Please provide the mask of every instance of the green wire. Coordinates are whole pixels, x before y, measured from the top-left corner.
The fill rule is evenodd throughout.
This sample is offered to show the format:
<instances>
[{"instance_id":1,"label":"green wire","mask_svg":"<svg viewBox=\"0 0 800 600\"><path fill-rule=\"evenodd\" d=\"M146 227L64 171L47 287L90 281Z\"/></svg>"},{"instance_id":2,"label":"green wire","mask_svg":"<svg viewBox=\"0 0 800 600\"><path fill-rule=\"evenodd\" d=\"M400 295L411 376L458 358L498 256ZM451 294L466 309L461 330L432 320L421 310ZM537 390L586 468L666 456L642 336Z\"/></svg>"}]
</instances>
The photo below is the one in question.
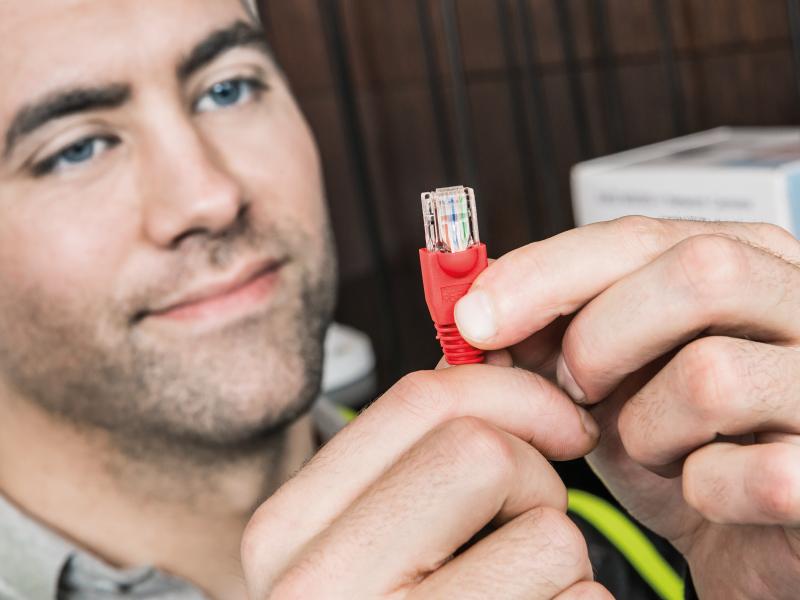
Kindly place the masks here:
<instances>
[{"instance_id":1,"label":"green wire","mask_svg":"<svg viewBox=\"0 0 800 600\"><path fill-rule=\"evenodd\" d=\"M639 528L621 512L605 500L580 490L570 489L568 493L569 503L569 510L586 520L611 542L623 555L640 575L663 600L682 600L684 596L684 584L682 579Z\"/></svg>"},{"instance_id":2,"label":"green wire","mask_svg":"<svg viewBox=\"0 0 800 600\"><path fill-rule=\"evenodd\" d=\"M347 406L337 404L336 409L339 414L344 420L347 424L348 423L355 419L359 414L353 409Z\"/></svg>"}]
</instances>

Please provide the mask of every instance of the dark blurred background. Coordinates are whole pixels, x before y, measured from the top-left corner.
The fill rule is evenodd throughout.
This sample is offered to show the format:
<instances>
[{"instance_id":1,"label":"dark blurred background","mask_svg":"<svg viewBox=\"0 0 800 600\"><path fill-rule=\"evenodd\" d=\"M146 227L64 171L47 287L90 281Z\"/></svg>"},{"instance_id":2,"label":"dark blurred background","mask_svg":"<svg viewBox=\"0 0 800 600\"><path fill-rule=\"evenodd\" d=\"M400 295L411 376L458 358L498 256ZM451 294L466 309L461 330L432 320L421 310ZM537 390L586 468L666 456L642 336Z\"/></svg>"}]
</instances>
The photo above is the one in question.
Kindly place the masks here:
<instances>
[{"instance_id":1,"label":"dark blurred background","mask_svg":"<svg viewBox=\"0 0 800 600\"><path fill-rule=\"evenodd\" d=\"M572 227L568 169L581 160L721 125L790 125L800 123L797 60L800 38L800 2L796 0L260 0L269 36L320 143L341 267L339 321L369 333L375 345L381 389L409 371L433 367L440 356L422 294L417 251L424 243L419 194L438 186L460 184L476 187L482 236L493 256Z\"/></svg>"}]
</instances>

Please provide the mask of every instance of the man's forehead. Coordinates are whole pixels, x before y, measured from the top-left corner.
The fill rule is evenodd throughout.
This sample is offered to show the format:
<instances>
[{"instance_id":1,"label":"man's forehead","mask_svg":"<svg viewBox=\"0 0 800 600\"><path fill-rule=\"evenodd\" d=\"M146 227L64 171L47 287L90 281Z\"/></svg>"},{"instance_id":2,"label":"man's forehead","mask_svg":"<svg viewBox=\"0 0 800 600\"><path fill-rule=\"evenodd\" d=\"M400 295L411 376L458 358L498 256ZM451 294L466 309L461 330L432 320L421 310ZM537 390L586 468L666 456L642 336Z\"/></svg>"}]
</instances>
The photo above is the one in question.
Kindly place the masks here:
<instances>
[{"instance_id":1,"label":"man's forehead","mask_svg":"<svg viewBox=\"0 0 800 600\"><path fill-rule=\"evenodd\" d=\"M26 2L18 0L0 0L0 39L4 40L4 49L0 56L0 76L5 83L0 89L0 121L27 99L62 87L128 78L145 69L162 66L169 69L201 38L214 29L248 15L239 0L38 0Z\"/></svg>"}]
</instances>

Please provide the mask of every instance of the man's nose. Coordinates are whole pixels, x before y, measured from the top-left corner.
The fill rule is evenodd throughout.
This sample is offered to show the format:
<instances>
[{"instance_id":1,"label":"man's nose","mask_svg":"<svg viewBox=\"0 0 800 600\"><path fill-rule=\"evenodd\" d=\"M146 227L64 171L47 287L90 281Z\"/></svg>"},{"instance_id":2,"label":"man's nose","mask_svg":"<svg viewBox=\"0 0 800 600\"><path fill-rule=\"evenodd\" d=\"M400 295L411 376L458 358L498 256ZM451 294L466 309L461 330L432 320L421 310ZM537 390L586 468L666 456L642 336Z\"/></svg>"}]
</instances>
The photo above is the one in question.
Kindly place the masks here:
<instances>
[{"instance_id":1,"label":"man's nose","mask_svg":"<svg viewBox=\"0 0 800 600\"><path fill-rule=\"evenodd\" d=\"M148 181L142 182L146 195L143 207L143 224L146 237L159 246L167 248L176 247L188 238L205 235L211 237L223 233L237 222L246 202L242 188L231 173L222 156L212 144L204 138L201 132L187 123L180 127L171 129L168 134L159 137L153 147L157 151L143 160L147 167L141 175Z\"/></svg>"}]
</instances>

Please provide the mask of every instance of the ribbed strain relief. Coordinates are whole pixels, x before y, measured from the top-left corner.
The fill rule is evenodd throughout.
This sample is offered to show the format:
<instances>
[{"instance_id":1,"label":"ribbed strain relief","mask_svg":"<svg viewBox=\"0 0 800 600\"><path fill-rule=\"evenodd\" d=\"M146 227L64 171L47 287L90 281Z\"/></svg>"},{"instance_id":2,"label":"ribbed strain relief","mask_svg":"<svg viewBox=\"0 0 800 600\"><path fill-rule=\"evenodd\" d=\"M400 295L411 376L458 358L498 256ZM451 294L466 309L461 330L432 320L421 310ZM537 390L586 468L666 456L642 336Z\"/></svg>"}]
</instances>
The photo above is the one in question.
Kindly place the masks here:
<instances>
[{"instance_id":1,"label":"ribbed strain relief","mask_svg":"<svg viewBox=\"0 0 800 600\"><path fill-rule=\"evenodd\" d=\"M442 348L447 362L451 365L473 364L482 363L484 359L484 352L475 348L466 342L461 336L455 324L445 325L440 326L436 323L437 338L440 342Z\"/></svg>"}]
</instances>

